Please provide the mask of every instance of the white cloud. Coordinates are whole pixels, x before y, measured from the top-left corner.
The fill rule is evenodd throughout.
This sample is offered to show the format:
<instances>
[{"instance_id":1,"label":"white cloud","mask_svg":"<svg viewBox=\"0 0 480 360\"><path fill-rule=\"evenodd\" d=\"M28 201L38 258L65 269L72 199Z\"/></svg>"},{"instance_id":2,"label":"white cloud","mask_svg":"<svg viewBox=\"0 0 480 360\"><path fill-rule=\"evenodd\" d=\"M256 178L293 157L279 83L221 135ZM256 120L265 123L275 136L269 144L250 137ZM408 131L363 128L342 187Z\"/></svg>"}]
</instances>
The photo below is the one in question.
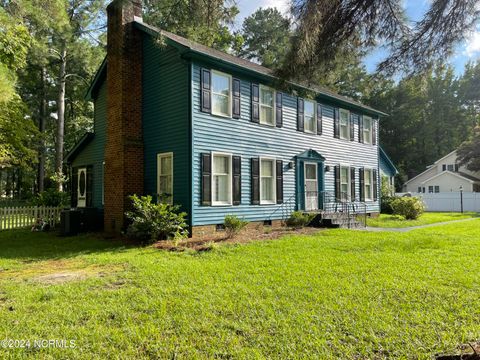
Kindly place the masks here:
<instances>
[{"instance_id":1,"label":"white cloud","mask_svg":"<svg viewBox=\"0 0 480 360\"><path fill-rule=\"evenodd\" d=\"M476 55L480 52L480 30L476 30L478 31L472 33L467 39L466 43L466 47L465 51L467 56L472 57Z\"/></svg>"}]
</instances>

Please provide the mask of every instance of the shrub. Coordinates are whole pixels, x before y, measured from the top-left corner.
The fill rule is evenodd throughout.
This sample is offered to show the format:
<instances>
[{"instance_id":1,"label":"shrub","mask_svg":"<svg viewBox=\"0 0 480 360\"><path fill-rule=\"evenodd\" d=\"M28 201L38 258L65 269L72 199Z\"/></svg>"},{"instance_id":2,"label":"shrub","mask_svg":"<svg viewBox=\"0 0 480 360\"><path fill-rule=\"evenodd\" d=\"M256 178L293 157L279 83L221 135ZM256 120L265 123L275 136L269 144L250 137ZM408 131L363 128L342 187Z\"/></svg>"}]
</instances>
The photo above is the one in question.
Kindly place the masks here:
<instances>
[{"instance_id":1,"label":"shrub","mask_svg":"<svg viewBox=\"0 0 480 360\"><path fill-rule=\"evenodd\" d=\"M38 194L32 201L34 205L41 206L68 206L69 202L69 193L61 192L54 188L50 188Z\"/></svg>"},{"instance_id":2,"label":"shrub","mask_svg":"<svg viewBox=\"0 0 480 360\"><path fill-rule=\"evenodd\" d=\"M394 196L382 196L381 201L381 213L386 214L393 214L393 211L392 204L394 200L398 199L398 197Z\"/></svg>"},{"instance_id":3,"label":"shrub","mask_svg":"<svg viewBox=\"0 0 480 360\"><path fill-rule=\"evenodd\" d=\"M234 215L226 215L224 219L224 223L228 239L238 234L248 223L248 222Z\"/></svg>"},{"instance_id":4,"label":"shrub","mask_svg":"<svg viewBox=\"0 0 480 360\"><path fill-rule=\"evenodd\" d=\"M414 220L418 218L425 210L425 206L423 202L420 198L416 197L401 197L396 199L392 201L391 206L393 210L393 214L398 215L404 216L408 220Z\"/></svg>"},{"instance_id":5,"label":"shrub","mask_svg":"<svg viewBox=\"0 0 480 360\"><path fill-rule=\"evenodd\" d=\"M309 224L315 215L313 214L307 214L301 211L294 211L286 221L286 225L290 227L296 228L300 228L304 227Z\"/></svg>"},{"instance_id":6,"label":"shrub","mask_svg":"<svg viewBox=\"0 0 480 360\"><path fill-rule=\"evenodd\" d=\"M154 203L151 196L140 196L134 195L130 197L134 210L125 213L127 217L131 222L127 229L127 236L132 239L145 243L152 243L158 240L172 239L177 240L185 238L188 236L187 224L185 218L187 214L184 212L179 212L179 206L162 203Z\"/></svg>"}]
</instances>

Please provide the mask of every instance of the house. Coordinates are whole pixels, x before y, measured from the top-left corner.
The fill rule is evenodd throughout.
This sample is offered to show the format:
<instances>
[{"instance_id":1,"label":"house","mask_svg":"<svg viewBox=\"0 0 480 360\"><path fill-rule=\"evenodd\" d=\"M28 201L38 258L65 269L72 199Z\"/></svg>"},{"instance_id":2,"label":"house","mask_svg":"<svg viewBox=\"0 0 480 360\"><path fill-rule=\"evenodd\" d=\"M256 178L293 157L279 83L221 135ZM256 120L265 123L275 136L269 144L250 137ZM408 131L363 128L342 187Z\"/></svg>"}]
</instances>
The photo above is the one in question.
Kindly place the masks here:
<instances>
[{"instance_id":1,"label":"house","mask_svg":"<svg viewBox=\"0 0 480 360\"><path fill-rule=\"evenodd\" d=\"M394 182L395 176L399 173L392 161L384 150L380 145L379 147L380 156L379 161L379 166L381 178L386 178L389 185L393 193L395 190L395 180Z\"/></svg>"},{"instance_id":2,"label":"house","mask_svg":"<svg viewBox=\"0 0 480 360\"><path fill-rule=\"evenodd\" d=\"M124 212L129 206L128 194L151 194L159 200L179 205L187 213L192 232L213 230L224 221L225 214L233 214L252 222L278 223L286 213L294 210L321 211L327 201L340 203L363 204L366 212L373 215L379 212L379 163L378 132L379 118L386 114L323 88L309 88L299 84L280 81L265 67L204 46L142 22L141 0L115 0L107 8L108 19L107 54L87 94L94 104L94 133L85 135L66 158L72 172L72 206L103 208L105 231L118 232L124 225Z\"/></svg>"},{"instance_id":3,"label":"house","mask_svg":"<svg viewBox=\"0 0 480 360\"><path fill-rule=\"evenodd\" d=\"M457 159L456 149L438 160L432 165L428 166L426 170L418 175L407 181L403 186L404 192L419 193L429 193L456 192L461 189L466 192L480 192L480 172L475 173L470 171L463 166L459 166Z\"/></svg>"}]
</instances>

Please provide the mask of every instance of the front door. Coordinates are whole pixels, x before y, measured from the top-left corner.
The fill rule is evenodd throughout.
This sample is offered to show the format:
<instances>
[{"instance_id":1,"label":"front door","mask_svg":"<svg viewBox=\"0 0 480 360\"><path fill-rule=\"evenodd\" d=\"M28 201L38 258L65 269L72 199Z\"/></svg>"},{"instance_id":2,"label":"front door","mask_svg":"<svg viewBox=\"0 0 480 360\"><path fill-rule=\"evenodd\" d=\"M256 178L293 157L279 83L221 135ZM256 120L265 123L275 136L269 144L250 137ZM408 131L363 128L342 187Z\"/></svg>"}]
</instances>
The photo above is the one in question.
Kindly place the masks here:
<instances>
[{"instance_id":1,"label":"front door","mask_svg":"<svg viewBox=\"0 0 480 360\"><path fill-rule=\"evenodd\" d=\"M319 206L318 195L319 197L318 190L318 178L317 163L309 163L305 162L304 175L305 173L305 211L313 211L318 210Z\"/></svg>"},{"instance_id":2,"label":"front door","mask_svg":"<svg viewBox=\"0 0 480 360\"><path fill-rule=\"evenodd\" d=\"M78 174L77 195L77 207L85 207L86 205L86 198L87 176L87 169L85 168L81 168L79 169L78 170Z\"/></svg>"}]
</instances>

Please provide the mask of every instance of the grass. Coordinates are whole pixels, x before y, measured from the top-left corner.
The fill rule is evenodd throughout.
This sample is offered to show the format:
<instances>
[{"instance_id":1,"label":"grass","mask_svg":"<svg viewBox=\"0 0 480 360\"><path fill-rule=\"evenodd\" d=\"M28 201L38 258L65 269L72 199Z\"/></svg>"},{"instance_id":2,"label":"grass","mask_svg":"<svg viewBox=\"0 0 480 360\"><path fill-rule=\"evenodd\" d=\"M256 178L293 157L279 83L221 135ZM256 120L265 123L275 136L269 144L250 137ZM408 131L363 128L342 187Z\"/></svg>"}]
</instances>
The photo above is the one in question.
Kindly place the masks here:
<instances>
[{"instance_id":1,"label":"grass","mask_svg":"<svg viewBox=\"0 0 480 360\"><path fill-rule=\"evenodd\" d=\"M75 349L0 349L0 358L84 359L125 358L275 358L376 359L389 358L430 359L434 353L455 351L457 345L480 340L479 273L480 233L478 220L417 230L407 233L325 230L314 236L289 236L278 240L214 247L212 251L176 253L160 251L151 247L137 248L88 236L65 238L19 230L0 233L0 339L76 339ZM67 281L52 280L52 274L82 274Z\"/></svg>"},{"instance_id":2,"label":"grass","mask_svg":"<svg viewBox=\"0 0 480 360\"><path fill-rule=\"evenodd\" d=\"M415 226L425 225L456 220L466 219L480 216L479 214L474 212L457 213L455 212L425 212L416 220L407 220L402 216L382 214L376 218L367 218L367 226L373 227L396 228L401 228Z\"/></svg>"}]
</instances>

